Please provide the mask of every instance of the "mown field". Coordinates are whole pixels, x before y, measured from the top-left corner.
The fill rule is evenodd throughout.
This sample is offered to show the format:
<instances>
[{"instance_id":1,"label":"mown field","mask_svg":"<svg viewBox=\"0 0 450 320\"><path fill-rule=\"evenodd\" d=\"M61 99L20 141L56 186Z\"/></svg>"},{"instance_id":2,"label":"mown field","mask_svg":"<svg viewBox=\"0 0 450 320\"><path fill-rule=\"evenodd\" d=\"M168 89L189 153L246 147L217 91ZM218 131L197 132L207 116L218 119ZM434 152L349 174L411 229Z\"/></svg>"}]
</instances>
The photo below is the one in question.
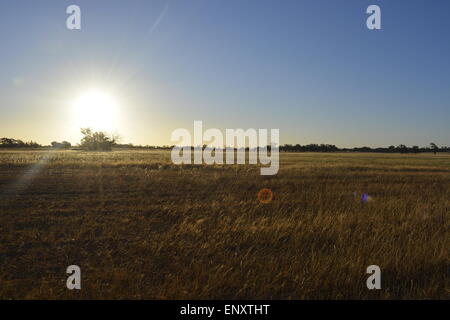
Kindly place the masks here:
<instances>
[{"instance_id":1,"label":"mown field","mask_svg":"<svg viewBox=\"0 0 450 320\"><path fill-rule=\"evenodd\" d=\"M176 166L171 164L169 151L118 151L107 153L89 153L78 151L0 151L0 299L7 299L111 299L359 299L446 299L450 297L449 273L450 155L414 154L281 154L280 172L275 176L260 176L257 166ZM74 263L82 269L82 290L66 289L66 268ZM366 268L374 264L380 266L382 273L382 290L368 290ZM267 204L260 203L256 195L264 187L273 191L273 200ZM361 202L363 193L370 195L370 201Z\"/></svg>"}]
</instances>

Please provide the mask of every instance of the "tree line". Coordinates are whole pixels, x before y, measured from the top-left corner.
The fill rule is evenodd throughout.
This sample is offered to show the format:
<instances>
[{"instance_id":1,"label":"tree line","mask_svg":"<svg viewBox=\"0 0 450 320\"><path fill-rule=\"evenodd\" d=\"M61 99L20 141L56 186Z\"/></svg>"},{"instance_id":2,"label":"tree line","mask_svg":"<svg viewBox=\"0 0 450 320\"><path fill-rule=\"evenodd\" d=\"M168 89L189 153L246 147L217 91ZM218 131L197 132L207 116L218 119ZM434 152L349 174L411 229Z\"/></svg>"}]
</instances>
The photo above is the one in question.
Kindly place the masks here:
<instances>
[{"instance_id":1,"label":"tree line","mask_svg":"<svg viewBox=\"0 0 450 320\"><path fill-rule=\"evenodd\" d=\"M432 142L426 147L413 146L409 147L403 144L396 146L382 147L374 148L368 147L340 148L335 145L329 144L309 144L305 145L295 144L285 144L280 146L279 149L282 152L368 152L391 153L422 153L431 152L435 153L442 152L450 152L450 147L446 146L438 146ZM115 135L109 135L102 131L97 132L87 128L81 128L82 138L80 142L74 149L78 149L92 151L109 151L113 148L128 149L157 149L164 150L171 149L175 146L153 146L147 145L145 146L129 144L119 144L120 137ZM64 141L61 142L53 141L50 146L43 146L34 141L24 142L20 139L6 138L0 138L0 148L43 148L64 149L68 150L73 148L70 142ZM266 147L270 150L270 146Z\"/></svg>"},{"instance_id":2,"label":"tree line","mask_svg":"<svg viewBox=\"0 0 450 320\"><path fill-rule=\"evenodd\" d=\"M440 147L431 142L429 147L425 147L413 146L409 147L402 144L398 146L380 147L374 148L368 147L340 148L335 145L329 144L309 144L305 145L295 144L285 144L280 146L279 149L282 152L367 152L390 153L422 153L431 152L435 153L442 152L450 152L450 147L444 146ZM175 147L166 145L162 146L143 145L123 144L116 144L115 147L125 149L158 149L169 150ZM207 149L206 144L201 149ZM250 148L243 148L248 151ZM267 149L271 149L270 144ZM192 152L195 148L191 147Z\"/></svg>"},{"instance_id":3,"label":"tree line","mask_svg":"<svg viewBox=\"0 0 450 320\"><path fill-rule=\"evenodd\" d=\"M37 148L42 146L36 142L31 141L27 142L25 142L19 139L10 138L4 137L5 138L0 138L0 148Z\"/></svg>"},{"instance_id":4,"label":"tree line","mask_svg":"<svg viewBox=\"0 0 450 320\"><path fill-rule=\"evenodd\" d=\"M75 148L84 150L93 151L111 151L113 146L117 145L119 138L118 136L111 136L104 132L96 132L89 128L82 128L81 131L83 137L80 142ZM43 148L64 149L66 150L73 149L71 143L67 141L57 142L59 141L53 141L50 146L44 146L33 141L27 142L23 142L22 140L10 138L0 138L0 148Z\"/></svg>"},{"instance_id":5,"label":"tree line","mask_svg":"<svg viewBox=\"0 0 450 320\"><path fill-rule=\"evenodd\" d=\"M413 146L409 147L403 144L397 146L381 147L373 148L365 146L364 147L344 148L340 148L334 145L326 144L314 144L303 145L295 144L297 145L287 144L280 146L280 151L289 152L368 152L391 153L418 153L431 152L435 153L442 152L450 152L450 147L444 146L439 147L435 143L431 142L429 146L425 147Z\"/></svg>"}]
</instances>

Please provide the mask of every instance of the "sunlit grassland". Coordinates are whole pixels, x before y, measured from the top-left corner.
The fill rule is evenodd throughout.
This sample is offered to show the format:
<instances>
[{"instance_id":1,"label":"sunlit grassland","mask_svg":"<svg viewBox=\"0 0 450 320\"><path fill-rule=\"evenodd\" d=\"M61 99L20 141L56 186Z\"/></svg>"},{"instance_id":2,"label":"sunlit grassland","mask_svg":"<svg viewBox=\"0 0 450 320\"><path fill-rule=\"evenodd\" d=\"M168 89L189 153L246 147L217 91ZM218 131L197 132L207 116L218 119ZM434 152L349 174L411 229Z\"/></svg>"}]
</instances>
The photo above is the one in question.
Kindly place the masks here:
<instances>
[{"instance_id":1,"label":"sunlit grassland","mask_svg":"<svg viewBox=\"0 0 450 320\"><path fill-rule=\"evenodd\" d=\"M437 154L282 153L279 173L275 176L261 176L258 167L249 165L217 166L172 165L169 151L122 151L90 153L78 151L0 151L0 298L86 298L139 298L207 299L212 298L276 299L349 298L358 299L449 298L449 270L450 154ZM69 291L66 287L66 266L77 264L82 268L82 290ZM374 263L382 269L382 289L369 291L366 286L366 268ZM257 194L261 188L270 188L274 196L270 204L259 204ZM364 204L359 199L363 193L369 194L373 200Z\"/></svg>"}]
</instances>

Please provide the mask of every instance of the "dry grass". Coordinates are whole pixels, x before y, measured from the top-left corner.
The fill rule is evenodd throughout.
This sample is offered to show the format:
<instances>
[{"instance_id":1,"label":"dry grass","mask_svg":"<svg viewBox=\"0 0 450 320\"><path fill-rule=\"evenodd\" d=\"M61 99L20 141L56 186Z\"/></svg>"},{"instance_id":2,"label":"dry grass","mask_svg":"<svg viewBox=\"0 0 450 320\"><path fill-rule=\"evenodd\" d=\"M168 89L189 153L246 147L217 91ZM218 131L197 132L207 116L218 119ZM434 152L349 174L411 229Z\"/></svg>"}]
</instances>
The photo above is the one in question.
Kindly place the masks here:
<instances>
[{"instance_id":1,"label":"dry grass","mask_svg":"<svg viewBox=\"0 0 450 320\"><path fill-rule=\"evenodd\" d=\"M355 299L449 298L449 267L450 155L323 154L282 154L279 175L263 178L255 166L179 167L171 164L168 152L146 151L95 153L64 151L50 153L31 151L0 151L0 299L66 298L209 299L215 298L270 299L350 298ZM82 290L66 290L66 267L73 263L82 268ZM366 289L366 268L373 263L382 268L382 291ZM270 188L275 196L270 204L260 204L256 197L261 188ZM360 203L359 198L365 191L374 198L370 203Z\"/></svg>"}]
</instances>

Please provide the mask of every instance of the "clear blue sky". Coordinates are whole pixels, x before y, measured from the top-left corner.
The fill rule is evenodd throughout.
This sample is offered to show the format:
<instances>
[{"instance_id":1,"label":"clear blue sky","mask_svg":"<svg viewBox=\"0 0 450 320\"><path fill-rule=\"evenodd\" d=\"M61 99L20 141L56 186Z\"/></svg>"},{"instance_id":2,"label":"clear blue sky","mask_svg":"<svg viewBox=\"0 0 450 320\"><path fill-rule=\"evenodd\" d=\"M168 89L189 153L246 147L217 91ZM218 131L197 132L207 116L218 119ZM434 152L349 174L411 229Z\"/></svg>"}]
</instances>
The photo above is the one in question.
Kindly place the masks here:
<instances>
[{"instance_id":1,"label":"clear blue sky","mask_svg":"<svg viewBox=\"0 0 450 320\"><path fill-rule=\"evenodd\" d=\"M73 126L69 104L85 91L98 88L111 94L118 103L120 111L118 125L113 129L122 135L124 141L139 144L171 144L170 135L175 128L184 127L192 130L193 120L203 120L205 127L230 128L280 128L281 143L331 143L339 146L428 145L432 140L439 145L450 145L450 0L341 0L271 0L141 0L43 0L39 1L1 0L0 5L0 135L36 141L46 144L54 140L78 141L79 135ZM66 28L66 7L71 4L80 5L82 14L82 30L72 32ZM382 30L371 31L366 28L366 8L372 4L380 5L382 12Z\"/></svg>"}]
</instances>

